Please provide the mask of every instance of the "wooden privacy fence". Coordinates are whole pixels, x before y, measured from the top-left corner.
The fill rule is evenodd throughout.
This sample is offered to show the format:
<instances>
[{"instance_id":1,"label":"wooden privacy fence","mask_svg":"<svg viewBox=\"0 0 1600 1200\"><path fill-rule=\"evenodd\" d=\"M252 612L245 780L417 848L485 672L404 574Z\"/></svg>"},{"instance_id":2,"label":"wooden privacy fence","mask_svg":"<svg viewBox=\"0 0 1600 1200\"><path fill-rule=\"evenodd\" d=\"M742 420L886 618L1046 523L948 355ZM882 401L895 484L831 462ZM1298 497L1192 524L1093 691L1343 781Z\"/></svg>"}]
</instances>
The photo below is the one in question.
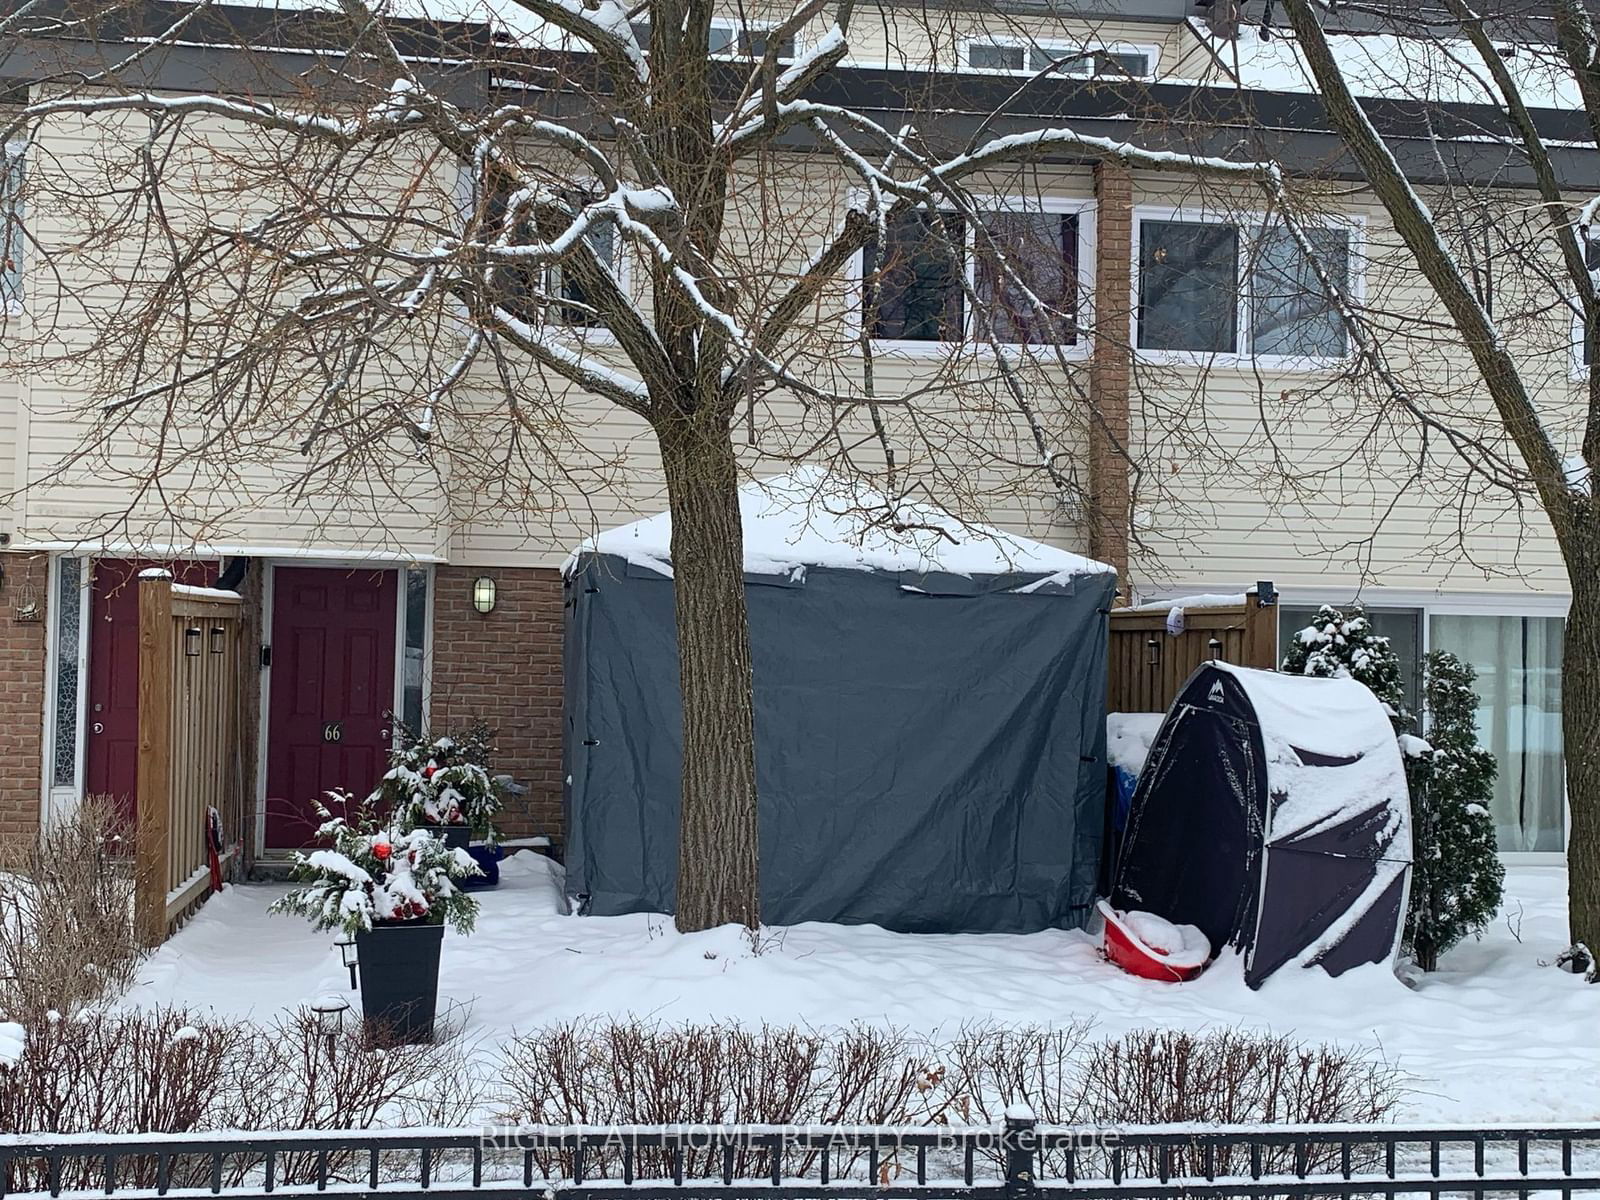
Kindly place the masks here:
<instances>
[{"instance_id":1,"label":"wooden privacy fence","mask_svg":"<svg viewBox=\"0 0 1600 1200\"><path fill-rule=\"evenodd\" d=\"M1113 610L1110 615L1107 712L1165 712L1190 674L1204 662L1215 659L1243 666L1273 669L1277 664L1277 619L1276 594L1270 583L1259 583L1235 603L1219 603L1220 597L1195 597L1188 607L1181 599ZM1182 632L1168 632L1168 617L1174 607L1183 609Z\"/></svg>"},{"instance_id":2,"label":"wooden privacy fence","mask_svg":"<svg viewBox=\"0 0 1600 1200\"><path fill-rule=\"evenodd\" d=\"M162 942L174 924L206 896L210 888L209 812L233 813L242 801L243 771L240 745L244 619L242 599L234 593L175 584L166 572L149 572L139 580L140 650L137 792L138 802L136 921L142 939L150 946Z\"/></svg>"}]
</instances>

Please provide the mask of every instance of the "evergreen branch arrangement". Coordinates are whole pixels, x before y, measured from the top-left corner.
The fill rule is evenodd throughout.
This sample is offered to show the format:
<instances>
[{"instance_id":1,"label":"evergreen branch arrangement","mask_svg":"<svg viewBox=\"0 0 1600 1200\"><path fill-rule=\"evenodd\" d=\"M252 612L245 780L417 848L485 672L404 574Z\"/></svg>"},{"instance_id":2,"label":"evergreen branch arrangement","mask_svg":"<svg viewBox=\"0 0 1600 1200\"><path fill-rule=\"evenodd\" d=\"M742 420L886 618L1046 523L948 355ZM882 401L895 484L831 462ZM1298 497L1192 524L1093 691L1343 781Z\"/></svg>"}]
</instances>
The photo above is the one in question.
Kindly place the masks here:
<instances>
[{"instance_id":1,"label":"evergreen branch arrangement","mask_svg":"<svg viewBox=\"0 0 1600 1200\"><path fill-rule=\"evenodd\" d=\"M408 923L447 924L462 934L472 931L478 904L457 885L481 871L467 852L449 847L425 829L412 829L392 818L383 820L371 800L357 802L346 794L330 793L330 799L351 816L333 814L328 805L318 802L318 812L325 818L317 833L330 847L294 855L291 878L303 885L274 903L269 911L307 917L317 930L338 929L350 935L381 925Z\"/></svg>"}]
</instances>

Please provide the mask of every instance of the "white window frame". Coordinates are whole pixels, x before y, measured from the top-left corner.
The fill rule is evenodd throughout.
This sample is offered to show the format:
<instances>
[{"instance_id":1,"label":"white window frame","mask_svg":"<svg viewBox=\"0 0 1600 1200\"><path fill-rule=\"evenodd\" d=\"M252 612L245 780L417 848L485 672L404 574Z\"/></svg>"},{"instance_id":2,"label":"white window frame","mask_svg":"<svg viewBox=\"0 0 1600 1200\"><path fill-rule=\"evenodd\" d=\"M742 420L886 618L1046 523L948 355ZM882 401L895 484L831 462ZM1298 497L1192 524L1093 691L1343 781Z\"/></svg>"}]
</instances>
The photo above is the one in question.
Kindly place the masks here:
<instances>
[{"instance_id":1,"label":"white window frame","mask_svg":"<svg viewBox=\"0 0 1600 1200\"><path fill-rule=\"evenodd\" d=\"M557 331L565 341L598 347L616 346L616 337L613 331L602 326L576 325L556 322L547 327ZM612 270L620 289L631 297L634 280L632 258L620 230L613 224L614 260ZM454 189L458 208L457 217L464 225L472 211L476 179L466 168L457 167ZM573 190L593 194L601 192L601 181L595 176L582 176L570 181ZM557 269L556 264L543 264L541 268L548 282L551 273ZM466 307L458 302L457 307L465 332L467 317Z\"/></svg>"},{"instance_id":2,"label":"white window frame","mask_svg":"<svg viewBox=\"0 0 1600 1200\"><path fill-rule=\"evenodd\" d=\"M1250 231L1268 224L1274 215L1258 209L1224 213L1208 209L1138 204L1133 211L1129 344L1137 361L1159 366L1188 366L1222 368L1256 367L1274 372L1293 373L1337 371L1349 366L1355 350L1347 330L1347 354L1340 356L1256 354L1243 346L1250 344L1253 306L1249 285L1251 258L1247 252ZM1236 285L1238 290L1236 348L1232 351L1173 350L1139 347L1139 324L1141 315L1142 229L1146 222L1177 222L1232 226L1240 232ZM1359 214L1321 214L1314 220L1301 223L1309 227L1344 230L1349 236L1346 294L1358 308L1365 301L1366 218Z\"/></svg>"},{"instance_id":3,"label":"white window frame","mask_svg":"<svg viewBox=\"0 0 1600 1200\"><path fill-rule=\"evenodd\" d=\"M729 52L716 52L712 56L721 60L753 62L759 61L752 56L740 53L737 48L741 37L759 34L769 34L781 27L783 21L742 21L737 19L713 17L711 26L725 26L732 30L732 42L734 49ZM803 56L804 48L798 32L793 37L794 44L792 54L778 57L776 61L780 63L791 63Z\"/></svg>"},{"instance_id":4,"label":"white window frame","mask_svg":"<svg viewBox=\"0 0 1600 1200\"><path fill-rule=\"evenodd\" d=\"M66 818L79 808L84 794L86 759L86 717L88 690L89 643L92 629L91 607L92 558L69 553L52 553L48 560L46 576L46 597L44 618L46 623L45 694L42 717L43 725L41 779L42 816L44 825ZM54 784L54 767L57 744L56 729L58 662L61 651L57 600L60 586L60 562L66 558L78 558L79 627L76 651L78 675L74 739L74 783L69 787Z\"/></svg>"},{"instance_id":5,"label":"white window frame","mask_svg":"<svg viewBox=\"0 0 1600 1200\"><path fill-rule=\"evenodd\" d=\"M26 240L19 237L16 249L15 275L17 283L16 296L0 300L0 316L21 316L26 309ZM9 141L0 146L0 155L5 159L25 163L25 143L21 141ZM4 241L6 214L0 212L0 252L4 251ZM17 216L19 224L23 221L26 210L19 197Z\"/></svg>"},{"instance_id":6,"label":"white window frame","mask_svg":"<svg viewBox=\"0 0 1600 1200\"><path fill-rule=\"evenodd\" d=\"M1026 51L1041 50L1056 58L1075 53L1138 54L1146 56L1149 71L1142 75L1128 77L1133 80L1153 80L1159 75L1160 48L1154 44L1111 42L1087 39L1081 41L1032 39L1009 33L964 37L959 42L959 70L966 73L985 75L1030 77L1040 73L1030 67L1025 52L1023 66L1017 69L973 67L970 63L970 51L975 46L1020 47ZM1054 73L1055 77L1085 80L1095 78L1114 81L1122 77L1115 75L1085 75L1063 70Z\"/></svg>"},{"instance_id":7,"label":"white window frame","mask_svg":"<svg viewBox=\"0 0 1600 1200\"><path fill-rule=\"evenodd\" d=\"M1029 197L994 194L974 194L971 198L979 213L1030 212L1075 215L1078 221L1078 274L1079 298L1076 341L1072 344L1034 343L1001 343L1001 349L1010 354L1055 357L1057 353L1068 359L1081 360L1089 357L1092 339L1095 278L1095 224L1097 209L1094 199L1051 195ZM971 333L971 306L963 302L963 336L957 340L871 339L874 353L923 359L942 358L960 354L993 354L995 349L987 340L974 338ZM848 331L856 342L863 332L863 289L866 250L854 254L851 261ZM969 224L966 234L964 267L967 284L975 286L976 259L973 250L973 234ZM865 192L851 191L851 206L866 204Z\"/></svg>"}]
</instances>

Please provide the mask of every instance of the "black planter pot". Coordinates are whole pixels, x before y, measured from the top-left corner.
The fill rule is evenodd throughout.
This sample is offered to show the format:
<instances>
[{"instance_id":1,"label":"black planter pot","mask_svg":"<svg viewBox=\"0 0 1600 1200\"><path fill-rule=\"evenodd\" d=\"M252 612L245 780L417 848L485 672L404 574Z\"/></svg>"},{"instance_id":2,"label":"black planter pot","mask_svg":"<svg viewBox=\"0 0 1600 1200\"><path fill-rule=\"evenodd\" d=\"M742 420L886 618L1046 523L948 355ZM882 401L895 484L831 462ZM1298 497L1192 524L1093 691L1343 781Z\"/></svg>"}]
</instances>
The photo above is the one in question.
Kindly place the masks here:
<instances>
[{"instance_id":1,"label":"black planter pot","mask_svg":"<svg viewBox=\"0 0 1600 1200\"><path fill-rule=\"evenodd\" d=\"M465 849L469 848L472 830L470 826L463 824L440 825L432 824L422 824L417 827L444 841L447 847Z\"/></svg>"},{"instance_id":2,"label":"black planter pot","mask_svg":"<svg viewBox=\"0 0 1600 1200\"><path fill-rule=\"evenodd\" d=\"M444 925L419 922L374 926L372 930L356 934L363 1016L369 1032L408 1043L432 1042L437 1003L438 981Z\"/></svg>"}]
</instances>

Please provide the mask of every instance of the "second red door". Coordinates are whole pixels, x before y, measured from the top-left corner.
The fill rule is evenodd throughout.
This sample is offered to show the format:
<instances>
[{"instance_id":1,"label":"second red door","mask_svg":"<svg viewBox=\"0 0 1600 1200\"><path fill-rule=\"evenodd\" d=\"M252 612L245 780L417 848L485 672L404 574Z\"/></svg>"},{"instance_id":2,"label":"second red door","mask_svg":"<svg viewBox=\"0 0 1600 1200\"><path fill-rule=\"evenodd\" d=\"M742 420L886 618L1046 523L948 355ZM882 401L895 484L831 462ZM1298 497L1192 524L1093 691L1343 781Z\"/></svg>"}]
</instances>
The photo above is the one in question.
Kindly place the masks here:
<instances>
[{"instance_id":1,"label":"second red door","mask_svg":"<svg viewBox=\"0 0 1600 1200\"><path fill-rule=\"evenodd\" d=\"M278 567L274 570L268 717L265 840L267 850L300 848L312 842L318 820L312 803L334 788L365 795L386 770L394 696L397 604L397 571Z\"/></svg>"}]
</instances>

